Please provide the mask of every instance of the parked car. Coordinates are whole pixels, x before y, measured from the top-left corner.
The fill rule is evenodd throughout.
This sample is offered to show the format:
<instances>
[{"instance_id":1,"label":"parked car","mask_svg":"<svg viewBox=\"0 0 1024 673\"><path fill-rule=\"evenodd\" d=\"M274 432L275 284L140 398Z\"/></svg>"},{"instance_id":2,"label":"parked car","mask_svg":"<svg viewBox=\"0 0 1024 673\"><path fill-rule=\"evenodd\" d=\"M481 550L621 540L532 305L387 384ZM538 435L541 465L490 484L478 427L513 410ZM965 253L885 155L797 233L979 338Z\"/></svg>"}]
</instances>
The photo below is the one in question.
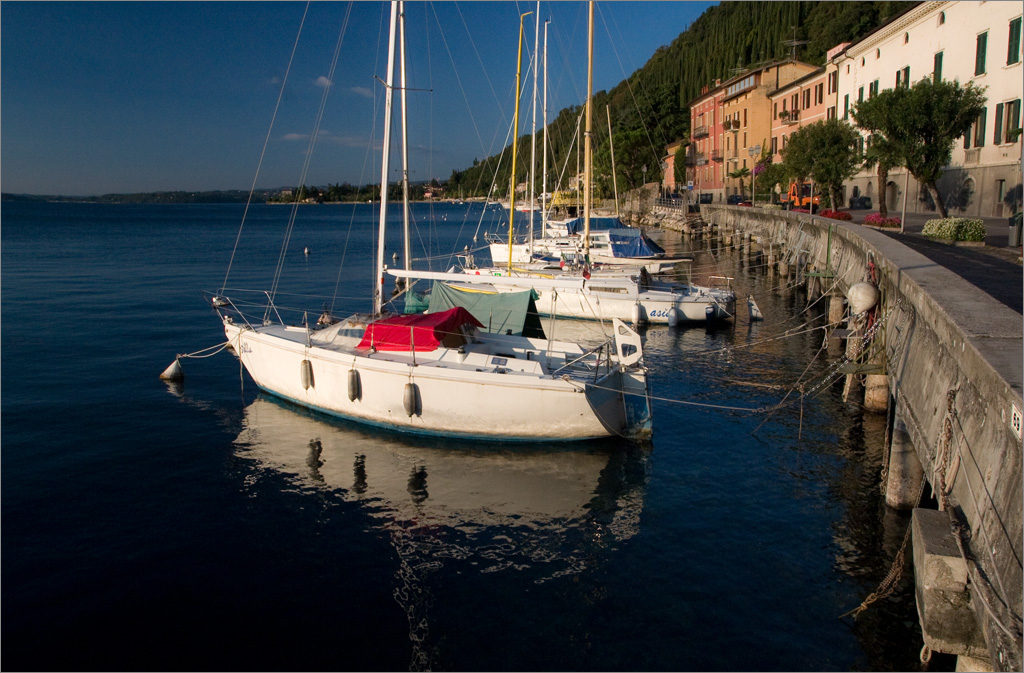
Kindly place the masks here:
<instances>
[{"instance_id":1,"label":"parked car","mask_svg":"<svg viewBox=\"0 0 1024 673\"><path fill-rule=\"evenodd\" d=\"M745 199L741 195L735 194L727 196L727 205L738 205Z\"/></svg>"}]
</instances>

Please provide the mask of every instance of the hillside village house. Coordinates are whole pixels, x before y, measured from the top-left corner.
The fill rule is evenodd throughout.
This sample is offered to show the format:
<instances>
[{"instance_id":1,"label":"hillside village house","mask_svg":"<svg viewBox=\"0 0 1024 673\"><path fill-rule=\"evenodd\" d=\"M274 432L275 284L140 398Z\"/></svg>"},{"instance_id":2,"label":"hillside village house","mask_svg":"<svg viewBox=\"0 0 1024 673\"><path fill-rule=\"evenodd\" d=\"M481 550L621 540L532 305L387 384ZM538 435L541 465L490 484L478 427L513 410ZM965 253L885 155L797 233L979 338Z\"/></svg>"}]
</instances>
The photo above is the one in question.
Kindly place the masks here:
<instances>
[{"instance_id":1,"label":"hillside village house","mask_svg":"<svg viewBox=\"0 0 1024 673\"><path fill-rule=\"evenodd\" d=\"M969 133L954 146L951 163L937 185L950 213L980 216L1008 216L1002 201L1008 190L1021 183L1021 138L1021 103L1024 75L1021 63L1021 32L1022 2L923 2L872 33L831 56L830 64L838 73L838 103L840 116L853 123L849 110L858 101L895 86L907 86L925 77L954 80L986 87L987 107ZM874 208L883 195L890 210L900 210L907 172L900 168L890 171L886 185L878 185L875 170L863 170L846 184L846 198L861 195L871 197ZM925 189L911 178L906 205L908 212L930 212L935 206L927 202Z\"/></svg>"},{"instance_id":2,"label":"hillside village house","mask_svg":"<svg viewBox=\"0 0 1024 673\"><path fill-rule=\"evenodd\" d=\"M704 195L710 193L713 202L726 202L729 196L744 193L739 179L727 177L729 173L742 168L752 169L762 148L770 142L772 128L770 95L781 87L818 70L815 66L792 59L769 63L744 72L724 82L716 81L715 87L704 92L690 103L691 121L692 154L688 156L688 168L692 165L695 189ZM744 184L749 184L749 178L744 178Z\"/></svg>"}]
</instances>

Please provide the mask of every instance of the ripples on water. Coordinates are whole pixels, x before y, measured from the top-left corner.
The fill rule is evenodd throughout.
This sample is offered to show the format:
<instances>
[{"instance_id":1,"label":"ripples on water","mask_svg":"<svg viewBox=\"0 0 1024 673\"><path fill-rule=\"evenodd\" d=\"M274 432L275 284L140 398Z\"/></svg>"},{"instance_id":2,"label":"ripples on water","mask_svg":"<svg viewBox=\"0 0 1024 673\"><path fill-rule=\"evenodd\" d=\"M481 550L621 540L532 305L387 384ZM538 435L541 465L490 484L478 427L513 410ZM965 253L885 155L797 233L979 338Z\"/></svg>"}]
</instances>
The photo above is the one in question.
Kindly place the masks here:
<instances>
[{"instance_id":1,"label":"ripples on water","mask_svg":"<svg viewBox=\"0 0 1024 673\"><path fill-rule=\"evenodd\" d=\"M788 670L912 669L921 643L910 584L854 621L837 617L856 606L887 573L908 519L886 511L877 491L886 421L842 402L839 383L770 416L748 411L775 404L804 372L810 390L840 355L838 343L821 352L821 330L785 339L773 338L808 319L823 325L823 306L804 313L806 294L781 285L744 252L695 243L696 276L725 272L735 277L739 297L753 293L768 320L750 325L743 306L734 326L712 330L651 328L644 333L655 403L655 433L650 445L634 446L614 440L576 445L488 445L413 438L321 417L259 394L229 354L187 363L184 386L168 386L155 378L175 354L217 344L223 335L199 291L220 289L242 209L228 206L112 206L3 204L3 661L5 668ZM301 208L282 286L282 303L318 312L324 300L297 297L315 287L327 293L338 315L368 307L372 210L366 206ZM286 208L257 207L233 267L232 288L266 289L277 257ZM418 235L430 255L470 242L480 207L462 224L463 207L416 208L417 220L439 222ZM558 323L555 335L587 340L599 337L594 323ZM666 233L659 241L670 250L688 249L678 236ZM346 248L344 228L350 218L357 222Z\"/></svg>"}]
</instances>

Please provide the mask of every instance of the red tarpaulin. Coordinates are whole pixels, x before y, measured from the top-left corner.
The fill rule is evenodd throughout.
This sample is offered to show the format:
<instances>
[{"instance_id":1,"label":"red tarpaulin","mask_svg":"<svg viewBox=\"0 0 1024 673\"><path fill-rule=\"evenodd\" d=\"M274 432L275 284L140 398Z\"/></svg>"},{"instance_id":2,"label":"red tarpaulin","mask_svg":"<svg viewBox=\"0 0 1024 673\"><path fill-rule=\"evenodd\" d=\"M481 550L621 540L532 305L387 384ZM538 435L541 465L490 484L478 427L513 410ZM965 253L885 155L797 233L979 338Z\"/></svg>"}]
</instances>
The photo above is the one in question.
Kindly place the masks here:
<instances>
[{"instance_id":1,"label":"red tarpaulin","mask_svg":"<svg viewBox=\"0 0 1024 673\"><path fill-rule=\"evenodd\" d=\"M373 347L380 351L434 351L447 336L453 347L465 342L459 328L463 325L483 327L467 310L461 307L456 307L445 311L429 314L416 314L396 316L377 321L368 325L363 338L357 348L364 349ZM457 338L458 344L452 343L452 337Z\"/></svg>"}]
</instances>

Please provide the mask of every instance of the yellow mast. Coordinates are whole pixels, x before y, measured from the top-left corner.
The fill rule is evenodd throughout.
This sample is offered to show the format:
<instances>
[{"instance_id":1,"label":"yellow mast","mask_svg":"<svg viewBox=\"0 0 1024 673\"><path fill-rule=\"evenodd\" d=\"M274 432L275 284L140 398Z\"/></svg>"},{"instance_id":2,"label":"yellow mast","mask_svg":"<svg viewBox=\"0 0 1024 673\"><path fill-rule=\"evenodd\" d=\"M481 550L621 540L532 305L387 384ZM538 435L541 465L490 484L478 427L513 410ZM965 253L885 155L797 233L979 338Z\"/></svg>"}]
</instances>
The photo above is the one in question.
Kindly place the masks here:
<instances>
[{"instance_id":1,"label":"yellow mast","mask_svg":"<svg viewBox=\"0 0 1024 673\"><path fill-rule=\"evenodd\" d=\"M521 60L522 54L523 30L523 20L533 12L528 12L521 15L518 44L517 66L515 92L516 96L514 119L510 196L508 245L509 249L508 270L511 274L512 266L513 244L513 221L515 209L515 190L516 186L515 177L516 162L517 156L520 91Z\"/></svg>"},{"instance_id":2,"label":"yellow mast","mask_svg":"<svg viewBox=\"0 0 1024 673\"><path fill-rule=\"evenodd\" d=\"M588 36L588 69L586 115L584 141L584 236L583 240L584 250L584 261L585 267L589 267L589 241L592 195L592 102L593 80L593 47L594 25L594 1L589 0Z\"/></svg>"}]
</instances>

